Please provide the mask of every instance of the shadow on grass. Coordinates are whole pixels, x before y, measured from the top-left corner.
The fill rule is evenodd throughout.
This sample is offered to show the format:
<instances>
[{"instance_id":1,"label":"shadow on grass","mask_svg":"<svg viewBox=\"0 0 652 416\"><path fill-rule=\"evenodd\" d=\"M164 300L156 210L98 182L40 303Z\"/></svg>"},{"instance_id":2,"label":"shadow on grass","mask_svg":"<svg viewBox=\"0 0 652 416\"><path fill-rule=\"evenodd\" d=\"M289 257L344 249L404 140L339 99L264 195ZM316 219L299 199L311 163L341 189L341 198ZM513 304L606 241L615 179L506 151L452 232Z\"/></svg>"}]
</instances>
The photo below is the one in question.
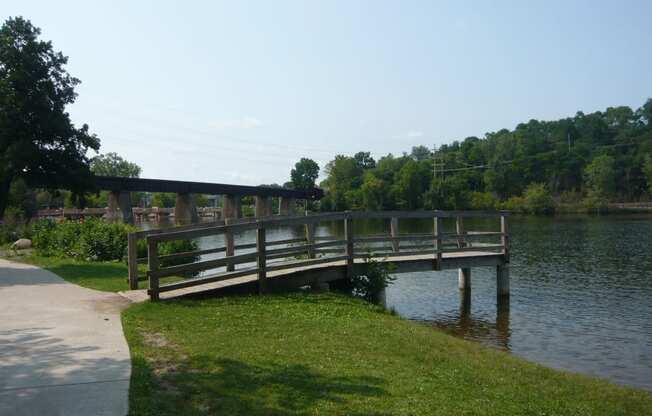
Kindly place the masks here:
<instances>
[{"instance_id":1,"label":"shadow on grass","mask_svg":"<svg viewBox=\"0 0 652 416\"><path fill-rule=\"evenodd\" d=\"M359 409L370 398L389 394L381 387L385 380L375 377L356 377L324 375L304 365L280 365L272 363L254 365L231 359L217 359L207 356L199 356L192 359L192 365L185 368L155 368L141 359L134 361L131 398L132 414L184 415L189 414L270 415L302 415L322 412L352 415L384 415L381 411L368 409L361 413Z\"/></svg>"}]
</instances>

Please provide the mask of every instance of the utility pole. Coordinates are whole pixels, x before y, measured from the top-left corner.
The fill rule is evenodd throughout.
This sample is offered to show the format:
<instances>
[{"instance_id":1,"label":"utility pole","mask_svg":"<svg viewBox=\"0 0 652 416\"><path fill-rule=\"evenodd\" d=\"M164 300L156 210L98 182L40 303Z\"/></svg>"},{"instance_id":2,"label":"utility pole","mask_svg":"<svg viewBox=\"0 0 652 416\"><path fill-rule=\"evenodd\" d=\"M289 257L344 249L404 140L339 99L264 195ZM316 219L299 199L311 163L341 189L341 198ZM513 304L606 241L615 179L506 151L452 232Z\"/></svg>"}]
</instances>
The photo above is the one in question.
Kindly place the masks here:
<instances>
[{"instance_id":1,"label":"utility pole","mask_svg":"<svg viewBox=\"0 0 652 416\"><path fill-rule=\"evenodd\" d=\"M433 181L438 178L438 173L439 171L440 180L443 181L444 177L444 164L443 153L441 156L437 150L436 145L433 145Z\"/></svg>"},{"instance_id":2,"label":"utility pole","mask_svg":"<svg viewBox=\"0 0 652 416\"><path fill-rule=\"evenodd\" d=\"M568 149L569 154L571 150L571 145L570 132L567 132L567 137Z\"/></svg>"}]
</instances>

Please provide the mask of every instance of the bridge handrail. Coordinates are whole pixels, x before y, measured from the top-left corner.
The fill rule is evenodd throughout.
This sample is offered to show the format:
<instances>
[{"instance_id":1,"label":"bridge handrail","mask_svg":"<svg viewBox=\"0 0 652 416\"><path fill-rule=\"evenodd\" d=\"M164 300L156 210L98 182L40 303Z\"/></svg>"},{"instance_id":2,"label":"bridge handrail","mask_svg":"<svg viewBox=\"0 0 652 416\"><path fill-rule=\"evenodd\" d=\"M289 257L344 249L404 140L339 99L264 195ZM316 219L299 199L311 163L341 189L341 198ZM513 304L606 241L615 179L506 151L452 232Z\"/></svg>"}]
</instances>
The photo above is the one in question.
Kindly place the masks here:
<instances>
[{"instance_id":1,"label":"bridge handrail","mask_svg":"<svg viewBox=\"0 0 652 416\"><path fill-rule=\"evenodd\" d=\"M432 254L436 270L440 268L443 253L460 253L477 251L502 253L507 263L509 259L509 236L507 230L507 211L490 212L482 211L436 211L423 211L343 212L227 221L217 225L191 226L135 233L129 238L145 238L148 246L148 266L149 292L152 299L158 299L158 294L164 291L243 276L243 269L235 270L235 266L245 266L247 274L257 274L261 289L264 290L267 272L344 260L348 270L352 270L355 258L368 257L370 251L386 257ZM222 234L225 238L225 246L168 255L158 255L158 244L165 241L191 239ZM353 236L353 221L362 219L390 219L390 235ZM430 218L434 220L433 233L398 234L399 219ZM281 226L305 226L305 237L266 241L266 229ZM464 231L463 218L500 218L501 231ZM344 239L315 237L315 224L329 221L344 221ZM225 257L160 268L160 260L225 252ZM225 266L227 271L211 276L188 279L160 286L160 278L214 270ZM234 245L233 235L248 230L257 230L256 243ZM454 218L456 222L456 232L444 232L442 224L443 218ZM474 242L485 237L500 237L500 244ZM355 245L390 243L390 246L366 247L367 253ZM253 251L235 255L236 250L254 249ZM308 258L291 261L287 258L305 256ZM412 243L405 246L401 242ZM283 259L285 261L269 261Z\"/></svg>"}]
</instances>

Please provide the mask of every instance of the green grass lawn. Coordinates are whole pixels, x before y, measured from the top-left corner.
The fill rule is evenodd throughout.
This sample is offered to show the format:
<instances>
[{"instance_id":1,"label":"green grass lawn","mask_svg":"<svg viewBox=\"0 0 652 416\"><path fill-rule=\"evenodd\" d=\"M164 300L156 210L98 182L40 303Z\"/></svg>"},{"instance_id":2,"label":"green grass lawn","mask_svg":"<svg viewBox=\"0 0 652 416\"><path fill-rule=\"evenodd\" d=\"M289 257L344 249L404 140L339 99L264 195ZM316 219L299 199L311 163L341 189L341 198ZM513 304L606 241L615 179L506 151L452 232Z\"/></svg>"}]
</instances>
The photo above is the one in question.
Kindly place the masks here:
<instances>
[{"instance_id":1,"label":"green grass lawn","mask_svg":"<svg viewBox=\"0 0 652 416\"><path fill-rule=\"evenodd\" d=\"M9 260L32 264L48 270L58 275L67 281L87 288L105 291L116 292L129 289L127 281L128 271L126 263L122 262L88 262L75 260L67 258L45 257L32 254L27 255L11 256L4 256Z\"/></svg>"},{"instance_id":2,"label":"green grass lawn","mask_svg":"<svg viewBox=\"0 0 652 416\"><path fill-rule=\"evenodd\" d=\"M335 294L294 294L281 296L261 296L137 304L123 312L123 323L133 359L133 370L130 394L130 414L139 415L410 415L652 415L652 395L643 391L621 387L596 379L549 369L474 343L458 339L423 325L407 321L361 301Z\"/></svg>"}]
</instances>

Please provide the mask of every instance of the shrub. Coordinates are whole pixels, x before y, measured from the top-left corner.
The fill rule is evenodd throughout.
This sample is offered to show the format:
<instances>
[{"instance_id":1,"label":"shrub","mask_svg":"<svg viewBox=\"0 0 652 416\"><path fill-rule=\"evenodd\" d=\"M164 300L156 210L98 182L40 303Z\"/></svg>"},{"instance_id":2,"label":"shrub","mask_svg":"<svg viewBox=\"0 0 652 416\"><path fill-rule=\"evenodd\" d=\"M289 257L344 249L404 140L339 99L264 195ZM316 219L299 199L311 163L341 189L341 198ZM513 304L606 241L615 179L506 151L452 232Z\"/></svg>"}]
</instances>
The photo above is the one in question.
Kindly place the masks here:
<instances>
[{"instance_id":1,"label":"shrub","mask_svg":"<svg viewBox=\"0 0 652 416\"><path fill-rule=\"evenodd\" d=\"M159 243L159 256L179 253L197 251L199 246L196 240L174 240L172 241L167 241ZM200 256L198 255L190 255L176 258L166 259L160 259L160 267L166 267L183 264L191 263L199 260ZM147 246L145 240L139 240L137 248L138 253L137 255L139 259L147 256Z\"/></svg>"},{"instance_id":2,"label":"shrub","mask_svg":"<svg viewBox=\"0 0 652 416\"><path fill-rule=\"evenodd\" d=\"M532 183L527 186L524 194L525 208L527 212L538 215L548 215L554 213L555 209L555 204L548 190L544 184L538 183Z\"/></svg>"},{"instance_id":3,"label":"shrub","mask_svg":"<svg viewBox=\"0 0 652 416\"><path fill-rule=\"evenodd\" d=\"M589 191L588 195L582 200L582 205L585 210L589 213L600 214L608 212L608 202L607 198L600 194L592 191Z\"/></svg>"},{"instance_id":4,"label":"shrub","mask_svg":"<svg viewBox=\"0 0 652 416\"><path fill-rule=\"evenodd\" d=\"M487 192L472 192L470 199L470 205L471 209L478 210L494 210L498 206L498 202L496 198L491 193Z\"/></svg>"},{"instance_id":5,"label":"shrub","mask_svg":"<svg viewBox=\"0 0 652 416\"><path fill-rule=\"evenodd\" d=\"M365 261L366 269L364 274L354 276L351 278L354 296L363 298L374 303L379 303L381 292L396 279L390 274L394 267L391 263L387 264L373 260L370 255Z\"/></svg>"},{"instance_id":6,"label":"shrub","mask_svg":"<svg viewBox=\"0 0 652 416\"><path fill-rule=\"evenodd\" d=\"M514 212L518 212L522 213L526 212L525 201L524 197L516 196L511 196L508 200L504 201L499 204L500 209L508 210Z\"/></svg>"},{"instance_id":7,"label":"shrub","mask_svg":"<svg viewBox=\"0 0 652 416\"><path fill-rule=\"evenodd\" d=\"M133 227L125 224L113 223L108 223L100 219L91 219L83 221L67 221L59 223L47 220L38 221L33 227L33 245L38 254L45 256L69 257L89 261L98 261L119 260L123 259L126 253L127 241L127 233L134 231Z\"/></svg>"}]
</instances>

